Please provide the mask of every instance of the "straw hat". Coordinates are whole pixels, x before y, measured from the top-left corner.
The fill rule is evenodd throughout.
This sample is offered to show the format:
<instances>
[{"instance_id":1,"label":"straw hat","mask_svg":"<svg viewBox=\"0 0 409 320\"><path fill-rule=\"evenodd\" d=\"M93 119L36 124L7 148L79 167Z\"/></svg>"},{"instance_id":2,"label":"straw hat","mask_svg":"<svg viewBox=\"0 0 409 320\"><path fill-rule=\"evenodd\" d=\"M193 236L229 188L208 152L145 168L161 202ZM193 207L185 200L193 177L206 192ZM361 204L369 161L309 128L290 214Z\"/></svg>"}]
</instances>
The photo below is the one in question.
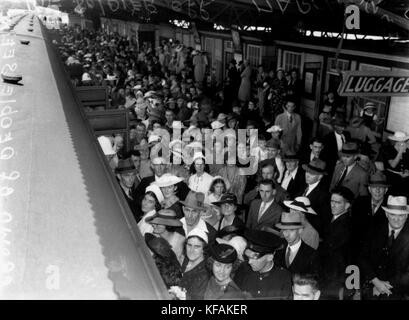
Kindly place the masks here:
<instances>
[{"instance_id":1,"label":"straw hat","mask_svg":"<svg viewBox=\"0 0 409 320\"><path fill-rule=\"evenodd\" d=\"M393 214L402 215L409 214L409 207L407 203L407 198L404 196L399 196L395 197L393 196L389 196L387 201L387 205L382 207L385 211L385 212Z\"/></svg>"},{"instance_id":2,"label":"straw hat","mask_svg":"<svg viewBox=\"0 0 409 320\"><path fill-rule=\"evenodd\" d=\"M285 201L283 202L285 206L291 209L303 212L312 214L317 215L317 214L311 206L311 205L310 201L308 197L300 196L302 197L297 197L293 200Z\"/></svg>"},{"instance_id":3,"label":"straw hat","mask_svg":"<svg viewBox=\"0 0 409 320\"><path fill-rule=\"evenodd\" d=\"M212 122L211 125L212 129L220 129L224 127L224 124L217 120L216 120Z\"/></svg>"},{"instance_id":4,"label":"straw hat","mask_svg":"<svg viewBox=\"0 0 409 320\"><path fill-rule=\"evenodd\" d=\"M198 210L206 210L206 208L204 205L204 200L205 196L203 193L199 192L189 191L189 192L184 201L180 201L180 202L183 206Z\"/></svg>"},{"instance_id":5,"label":"straw hat","mask_svg":"<svg viewBox=\"0 0 409 320\"><path fill-rule=\"evenodd\" d=\"M159 187L166 187L170 186L175 185L184 180L185 179L181 178L169 173L165 173L160 177L156 179L157 180L152 183L153 184Z\"/></svg>"},{"instance_id":6,"label":"straw hat","mask_svg":"<svg viewBox=\"0 0 409 320\"><path fill-rule=\"evenodd\" d=\"M409 135L406 134L406 133L398 131L397 131L393 134L395 135L388 136L389 139L393 141L402 142L409 140Z\"/></svg>"},{"instance_id":7,"label":"straw hat","mask_svg":"<svg viewBox=\"0 0 409 320\"><path fill-rule=\"evenodd\" d=\"M276 224L276 227L283 230L290 230L299 229L304 227L301 220L301 216L297 213L286 212L282 212L281 216L281 220L280 222Z\"/></svg>"},{"instance_id":8,"label":"straw hat","mask_svg":"<svg viewBox=\"0 0 409 320\"><path fill-rule=\"evenodd\" d=\"M275 125L271 127L266 131L270 133L275 132L279 132L284 130L278 125Z\"/></svg>"}]
</instances>

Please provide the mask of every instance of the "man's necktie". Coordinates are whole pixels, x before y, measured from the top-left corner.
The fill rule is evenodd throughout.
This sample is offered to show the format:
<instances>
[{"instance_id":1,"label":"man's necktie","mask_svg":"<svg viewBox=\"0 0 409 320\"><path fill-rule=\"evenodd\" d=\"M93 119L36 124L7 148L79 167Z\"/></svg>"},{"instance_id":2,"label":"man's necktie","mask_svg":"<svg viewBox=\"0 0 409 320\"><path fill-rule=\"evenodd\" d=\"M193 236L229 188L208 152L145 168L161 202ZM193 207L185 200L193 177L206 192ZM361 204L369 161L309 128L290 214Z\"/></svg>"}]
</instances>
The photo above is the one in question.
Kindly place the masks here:
<instances>
[{"instance_id":1,"label":"man's necktie","mask_svg":"<svg viewBox=\"0 0 409 320\"><path fill-rule=\"evenodd\" d=\"M388 247L391 248L394 242L395 238L394 235L395 237L395 232L396 231L392 230L388 239Z\"/></svg>"},{"instance_id":2,"label":"man's necktie","mask_svg":"<svg viewBox=\"0 0 409 320\"><path fill-rule=\"evenodd\" d=\"M341 176L337 183L337 187L342 185L342 183L345 178L347 174L347 169L349 168L345 167Z\"/></svg>"},{"instance_id":3,"label":"man's necktie","mask_svg":"<svg viewBox=\"0 0 409 320\"><path fill-rule=\"evenodd\" d=\"M293 120L292 115L290 115L289 118L289 123L291 124Z\"/></svg>"},{"instance_id":4,"label":"man's necktie","mask_svg":"<svg viewBox=\"0 0 409 320\"><path fill-rule=\"evenodd\" d=\"M377 205L373 203L372 206L372 215L375 215Z\"/></svg>"},{"instance_id":5,"label":"man's necktie","mask_svg":"<svg viewBox=\"0 0 409 320\"><path fill-rule=\"evenodd\" d=\"M260 208L258 216L258 220L259 222L265 209L266 203L264 202L262 202Z\"/></svg>"},{"instance_id":6,"label":"man's necktie","mask_svg":"<svg viewBox=\"0 0 409 320\"><path fill-rule=\"evenodd\" d=\"M285 261L287 269L290 265L290 260L291 250L290 246L288 246L287 251L285 257Z\"/></svg>"},{"instance_id":7,"label":"man's necktie","mask_svg":"<svg viewBox=\"0 0 409 320\"><path fill-rule=\"evenodd\" d=\"M305 190L303 194L303 196L307 196L308 191L309 189L309 185Z\"/></svg>"}]
</instances>

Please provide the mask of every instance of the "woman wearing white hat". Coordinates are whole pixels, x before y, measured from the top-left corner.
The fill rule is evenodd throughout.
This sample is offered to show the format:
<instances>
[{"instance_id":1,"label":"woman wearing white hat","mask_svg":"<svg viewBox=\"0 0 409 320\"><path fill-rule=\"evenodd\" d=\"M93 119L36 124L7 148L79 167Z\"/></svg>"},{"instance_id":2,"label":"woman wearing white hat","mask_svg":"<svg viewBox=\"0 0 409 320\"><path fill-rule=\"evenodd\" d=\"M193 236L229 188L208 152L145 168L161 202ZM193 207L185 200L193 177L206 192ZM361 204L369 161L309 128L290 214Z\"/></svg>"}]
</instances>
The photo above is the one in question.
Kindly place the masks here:
<instances>
[{"instance_id":1,"label":"woman wearing white hat","mask_svg":"<svg viewBox=\"0 0 409 320\"><path fill-rule=\"evenodd\" d=\"M196 192L200 192L206 194L209 190L210 186L212 182L213 178L209 173L205 172L205 157L200 153L196 153L193 157L193 161L192 165L191 170L193 174L190 176L188 185L190 189Z\"/></svg>"},{"instance_id":2,"label":"woman wearing white hat","mask_svg":"<svg viewBox=\"0 0 409 320\"><path fill-rule=\"evenodd\" d=\"M156 212L160 210L160 204L164 199L163 195L159 187L154 185L151 185L146 188L145 195L143 199L141 204L141 208L143 215L141 219L138 223L139 230L143 236L147 233L153 233L153 228L149 222L145 221L156 214Z\"/></svg>"},{"instance_id":3,"label":"woman wearing white hat","mask_svg":"<svg viewBox=\"0 0 409 320\"><path fill-rule=\"evenodd\" d=\"M183 179L169 173L165 173L154 182L152 184L160 188L164 198L161 204L163 209L173 210L176 214L177 218L180 219L184 217L181 205L179 202L179 198L176 196L177 188L177 184L184 180Z\"/></svg>"},{"instance_id":4,"label":"woman wearing white hat","mask_svg":"<svg viewBox=\"0 0 409 320\"><path fill-rule=\"evenodd\" d=\"M391 146L385 147L384 154L386 173L388 178L391 184L391 194L403 194L409 196L409 154L408 147L409 137L406 133L398 131L391 135L387 138L391 141Z\"/></svg>"}]
</instances>

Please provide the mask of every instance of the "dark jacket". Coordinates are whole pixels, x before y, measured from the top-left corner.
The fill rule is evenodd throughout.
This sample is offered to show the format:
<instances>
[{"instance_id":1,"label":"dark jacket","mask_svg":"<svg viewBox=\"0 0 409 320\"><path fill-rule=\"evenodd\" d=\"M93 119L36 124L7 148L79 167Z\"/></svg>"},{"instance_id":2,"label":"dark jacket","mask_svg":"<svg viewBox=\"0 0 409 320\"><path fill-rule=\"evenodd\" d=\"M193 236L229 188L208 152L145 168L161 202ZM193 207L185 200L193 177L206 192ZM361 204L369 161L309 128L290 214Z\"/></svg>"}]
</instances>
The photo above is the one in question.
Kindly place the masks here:
<instances>
[{"instance_id":1,"label":"dark jacket","mask_svg":"<svg viewBox=\"0 0 409 320\"><path fill-rule=\"evenodd\" d=\"M361 271L361 283L364 285L369 281L376 277L383 281L389 281L393 287L392 290L393 298L399 299L400 298L409 297L409 225L408 220L396 238L391 248L388 248L389 225L388 221L380 221L372 226L365 241L359 260L358 265Z\"/></svg>"},{"instance_id":2,"label":"dark jacket","mask_svg":"<svg viewBox=\"0 0 409 320\"><path fill-rule=\"evenodd\" d=\"M297 253L289 267L287 268L285 261L287 246L277 251L274 257L275 264L290 271L293 274L297 273L300 274L319 274L320 269L318 253L316 251L301 240L301 245Z\"/></svg>"},{"instance_id":3,"label":"dark jacket","mask_svg":"<svg viewBox=\"0 0 409 320\"><path fill-rule=\"evenodd\" d=\"M235 275L234 280L240 289L245 293L249 293L254 298L281 300L288 300L291 296L291 273L281 267L275 266L269 272L263 273L256 272L252 270L249 264L246 262L241 264Z\"/></svg>"},{"instance_id":4,"label":"dark jacket","mask_svg":"<svg viewBox=\"0 0 409 320\"><path fill-rule=\"evenodd\" d=\"M294 179L292 179L288 185L286 192L287 191L288 192L290 199L295 199L295 198L298 194L303 193L306 187L305 176L305 171L301 168L303 167L299 166L297 172ZM286 175L287 169L284 173L283 177L287 176Z\"/></svg>"},{"instance_id":5,"label":"dark jacket","mask_svg":"<svg viewBox=\"0 0 409 320\"><path fill-rule=\"evenodd\" d=\"M187 299L192 300L203 300L205 291L207 287L207 284L210 278L210 275L206 267L206 260L204 260L191 270L184 272L181 281L180 286L186 289L187 293ZM188 262L188 259L185 258L182 265L182 270L185 270Z\"/></svg>"}]
</instances>

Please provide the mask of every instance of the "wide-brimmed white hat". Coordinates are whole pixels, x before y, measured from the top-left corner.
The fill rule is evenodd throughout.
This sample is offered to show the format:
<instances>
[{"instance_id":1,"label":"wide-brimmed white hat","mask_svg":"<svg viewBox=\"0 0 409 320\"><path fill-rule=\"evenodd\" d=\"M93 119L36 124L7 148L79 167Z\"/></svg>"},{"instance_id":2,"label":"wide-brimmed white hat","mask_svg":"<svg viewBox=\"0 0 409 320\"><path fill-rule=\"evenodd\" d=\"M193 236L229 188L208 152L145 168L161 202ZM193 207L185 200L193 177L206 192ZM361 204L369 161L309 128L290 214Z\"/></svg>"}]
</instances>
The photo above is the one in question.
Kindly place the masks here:
<instances>
[{"instance_id":1,"label":"wide-brimmed white hat","mask_svg":"<svg viewBox=\"0 0 409 320\"><path fill-rule=\"evenodd\" d=\"M284 130L280 127L281 126L275 125L271 127L266 131L270 133L272 132L276 132Z\"/></svg>"},{"instance_id":2,"label":"wide-brimmed white hat","mask_svg":"<svg viewBox=\"0 0 409 320\"><path fill-rule=\"evenodd\" d=\"M161 141L161 137L157 135L153 134L151 134L148 139L148 144L154 143L155 142L159 142Z\"/></svg>"},{"instance_id":3,"label":"wide-brimmed white hat","mask_svg":"<svg viewBox=\"0 0 409 320\"><path fill-rule=\"evenodd\" d=\"M238 236L234 236L229 240L225 240L221 238L216 238L216 242L222 244L227 244L232 246L236 251L240 260L243 260L243 255L245 250L247 246L247 242L246 239L241 236L240 236L236 235Z\"/></svg>"},{"instance_id":4,"label":"wide-brimmed white hat","mask_svg":"<svg viewBox=\"0 0 409 320\"><path fill-rule=\"evenodd\" d=\"M403 196L399 196L395 197L393 196L389 196L388 198L387 205L382 207L385 211L385 212L393 214L402 215L409 214L409 207L407 203L407 197Z\"/></svg>"},{"instance_id":5,"label":"wide-brimmed white hat","mask_svg":"<svg viewBox=\"0 0 409 320\"><path fill-rule=\"evenodd\" d=\"M169 173L165 173L160 177L155 180L152 184L153 184L159 187L166 187L174 185L184 180L183 178L175 176L175 175Z\"/></svg>"},{"instance_id":6,"label":"wide-brimmed white hat","mask_svg":"<svg viewBox=\"0 0 409 320\"><path fill-rule=\"evenodd\" d=\"M283 202L285 206L291 209L303 212L312 214L317 215L317 214L311 206L311 204L309 198L305 197L301 196L303 197L298 197L293 200L285 201Z\"/></svg>"},{"instance_id":7,"label":"wide-brimmed white hat","mask_svg":"<svg viewBox=\"0 0 409 320\"><path fill-rule=\"evenodd\" d=\"M409 140L409 135L406 134L406 133L398 131L397 131L392 135L387 137L391 140L401 142Z\"/></svg>"}]
</instances>

